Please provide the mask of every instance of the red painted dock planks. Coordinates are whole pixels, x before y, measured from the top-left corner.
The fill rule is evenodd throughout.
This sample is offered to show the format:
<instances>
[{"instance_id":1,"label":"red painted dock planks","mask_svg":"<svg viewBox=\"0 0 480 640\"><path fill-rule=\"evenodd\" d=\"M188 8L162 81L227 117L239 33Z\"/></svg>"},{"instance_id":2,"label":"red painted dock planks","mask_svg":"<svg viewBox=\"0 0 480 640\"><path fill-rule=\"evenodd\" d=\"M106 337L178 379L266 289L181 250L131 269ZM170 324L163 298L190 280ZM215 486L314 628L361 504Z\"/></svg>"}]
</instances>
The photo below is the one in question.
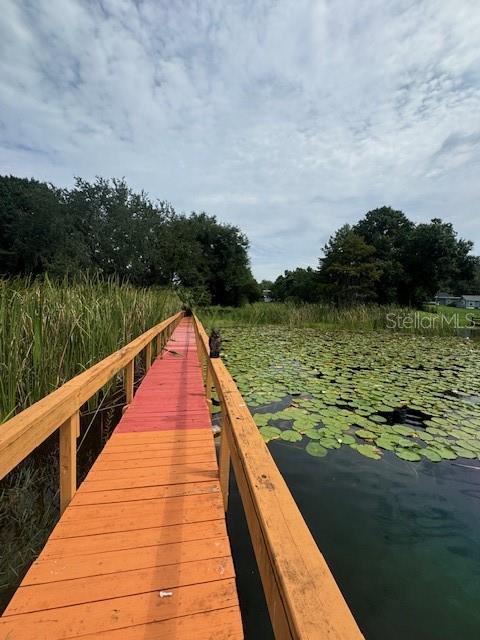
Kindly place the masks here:
<instances>
[{"instance_id":1,"label":"red painted dock planks","mask_svg":"<svg viewBox=\"0 0 480 640\"><path fill-rule=\"evenodd\" d=\"M71 638L91 638L144 640L243 639L243 634L230 549L226 528L210 419L191 320L186 318L178 325L162 356L154 362L119 424L51 535L44 549L25 577L0 621L0 640L55 640Z\"/></svg>"},{"instance_id":2,"label":"red painted dock planks","mask_svg":"<svg viewBox=\"0 0 480 640\"><path fill-rule=\"evenodd\" d=\"M177 328L167 346L162 358L156 359L115 432L120 433L145 431L207 429L212 428L203 385L201 370L198 360L193 326L188 319L184 319Z\"/></svg>"}]
</instances>

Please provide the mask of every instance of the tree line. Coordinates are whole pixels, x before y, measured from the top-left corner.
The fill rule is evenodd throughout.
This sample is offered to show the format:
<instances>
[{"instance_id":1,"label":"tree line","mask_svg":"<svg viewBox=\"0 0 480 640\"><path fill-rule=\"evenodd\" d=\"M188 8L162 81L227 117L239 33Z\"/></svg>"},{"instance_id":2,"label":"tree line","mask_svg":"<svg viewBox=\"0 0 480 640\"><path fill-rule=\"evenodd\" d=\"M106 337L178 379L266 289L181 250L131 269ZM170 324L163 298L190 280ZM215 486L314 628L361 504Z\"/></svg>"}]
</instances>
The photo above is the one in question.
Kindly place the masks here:
<instances>
[{"instance_id":1,"label":"tree line","mask_svg":"<svg viewBox=\"0 0 480 640\"><path fill-rule=\"evenodd\" d=\"M0 176L0 274L4 276L49 274L54 277L70 277L81 271L92 271L107 277L113 275L137 285L178 285L191 291L195 300L205 304L237 305L258 299L259 291L250 269L247 237L235 226L219 222L215 217L202 212L189 215L178 214L167 201L154 202L143 192L137 193L131 190L124 180L108 180L98 177L93 183L77 177L73 189L61 189L43 182L11 176Z\"/></svg>"},{"instance_id":2,"label":"tree line","mask_svg":"<svg viewBox=\"0 0 480 640\"><path fill-rule=\"evenodd\" d=\"M205 304L236 305L257 300L262 289L270 289L274 299L310 303L325 301L340 305L373 302L384 304L418 305L432 298L440 288L454 295L480 292L480 259L471 254L473 243L458 237L452 225L436 218L427 223L415 224L402 212L386 206L370 211L355 225L344 225L333 234L325 246L317 267L287 271L273 282L264 281L258 285L252 275L248 256L249 240L236 226L219 222L216 218L205 213L178 214L168 202L151 200L145 192L133 192L123 180L97 178L92 182L76 177L73 189L61 189L42 181L0 175L0 276L22 275L69 277L85 270L108 276L114 275L138 285L176 285L190 291L192 301Z\"/></svg>"},{"instance_id":3,"label":"tree line","mask_svg":"<svg viewBox=\"0 0 480 640\"><path fill-rule=\"evenodd\" d=\"M350 305L363 302L371 302L417 306L433 298L436 292L441 289L456 295L472 293L480 295L480 258L470 254L474 243L460 238L451 224L434 217L429 223L414 224L403 212L386 206L370 211L355 225L344 225L333 234L323 249L323 254L316 269L309 268L286 271L273 282L263 282L261 287L271 289L274 299L313 302L324 300L340 305Z\"/></svg>"}]
</instances>

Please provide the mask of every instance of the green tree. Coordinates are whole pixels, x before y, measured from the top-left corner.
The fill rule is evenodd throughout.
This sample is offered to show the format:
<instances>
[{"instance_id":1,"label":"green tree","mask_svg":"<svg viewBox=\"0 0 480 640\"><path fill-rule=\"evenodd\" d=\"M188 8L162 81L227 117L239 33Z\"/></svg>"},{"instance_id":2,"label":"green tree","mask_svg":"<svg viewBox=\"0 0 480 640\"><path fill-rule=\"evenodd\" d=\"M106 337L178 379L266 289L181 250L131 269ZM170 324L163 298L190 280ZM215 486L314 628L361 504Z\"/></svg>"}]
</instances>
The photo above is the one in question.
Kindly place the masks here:
<instances>
[{"instance_id":1,"label":"green tree","mask_svg":"<svg viewBox=\"0 0 480 640\"><path fill-rule=\"evenodd\" d=\"M343 225L330 239L324 248L324 256L320 261L319 275L321 291L326 298L341 306L374 300L376 295L375 286L382 274L381 265L376 256L375 248L365 242L361 236L357 235L349 225Z\"/></svg>"},{"instance_id":2,"label":"green tree","mask_svg":"<svg viewBox=\"0 0 480 640\"><path fill-rule=\"evenodd\" d=\"M62 191L50 185L33 180L23 179L4 175L0 180L0 273L8 275L19 274L39 275L45 272L60 275L67 272L73 272L85 266L87 262L81 237L78 233L69 209L65 204Z\"/></svg>"},{"instance_id":3,"label":"green tree","mask_svg":"<svg viewBox=\"0 0 480 640\"><path fill-rule=\"evenodd\" d=\"M391 207L384 206L368 212L353 228L354 232L363 238L366 243L375 248L376 258L381 262L382 272L375 284L376 298L379 303L392 303L407 298L409 293L406 281L405 262L407 248L415 225L408 219L402 211L392 209Z\"/></svg>"},{"instance_id":4,"label":"green tree","mask_svg":"<svg viewBox=\"0 0 480 640\"><path fill-rule=\"evenodd\" d=\"M183 285L190 287L203 283L209 291L214 304L235 305L254 299L258 299L258 288L250 270L248 251L248 239L237 227L227 224L219 224L216 217L201 213L193 213L189 216L179 216L176 221L176 228L184 227L189 244L194 250L194 261L189 254L182 255L176 276Z\"/></svg>"},{"instance_id":5,"label":"green tree","mask_svg":"<svg viewBox=\"0 0 480 640\"><path fill-rule=\"evenodd\" d=\"M408 301L412 304L418 304L433 297L440 288L446 289L460 294L459 285L464 288L474 281L476 260L470 253L473 246L472 242L458 238L452 224L443 222L435 217L430 223L417 224L407 244L406 251L405 268L408 275L408 281L410 294Z\"/></svg>"},{"instance_id":6,"label":"green tree","mask_svg":"<svg viewBox=\"0 0 480 640\"><path fill-rule=\"evenodd\" d=\"M470 284L469 292L475 295L480 294L480 257L474 257L475 264L474 269L474 275L472 280Z\"/></svg>"},{"instance_id":7,"label":"green tree","mask_svg":"<svg viewBox=\"0 0 480 640\"><path fill-rule=\"evenodd\" d=\"M260 291L267 290L271 291L274 285L274 282L270 280L262 279L258 284Z\"/></svg>"},{"instance_id":8,"label":"green tree","mask_svg":"<svg viewBox=\"0 0 480 640\"><path fill-rule=\"evenodd\" d=\"M105 275L115 275L141 285L163 284L178 285L191 290L198 300L235 305L259 299L259 290L250 270L247 238L237 227L219 222L206 214L177 215L172 206L165 202L153 203L144 192L137 193L131 190L124 180L108 180L98 177L92 183L77 177L73 190L60 190L44 183L10 177L0 177L0 274L36 274L48 273L60 276L86 269Z\"/></svg>"},{"instance_id":9,"label":"green tree","mask_svg":"<svg viewBox=\"0 0 480 640\"><path fill-rule=\"evenodd\" d=\"M272 288L272 292L274 299L283 301L288 300L295 302L307 302L309 303L318 301L319 295L319 290L318 273L310 267L305 268L298 268L292 271L287 270L277 278Z\"/></svg>"},{"instance_id":10,"label":"green tree","mask_svg":"<svg viewBox=\"0 0 480 640\"><path fill-rule=\"evenodd\" d=\"M106 275L114 274L138 284L150 284L157 282L166 281L161 271L156 250L162 239L162 233L168 212L168 205L162 204L156 208L144 193L135 193L129 188L124 180L107 180L98 177L93 183L77 178L74 190L65 193L65 199L73 215L78 231L83 237L84 244L88 247L89 259L92 268Z\"/></svg>"}]
</instances>

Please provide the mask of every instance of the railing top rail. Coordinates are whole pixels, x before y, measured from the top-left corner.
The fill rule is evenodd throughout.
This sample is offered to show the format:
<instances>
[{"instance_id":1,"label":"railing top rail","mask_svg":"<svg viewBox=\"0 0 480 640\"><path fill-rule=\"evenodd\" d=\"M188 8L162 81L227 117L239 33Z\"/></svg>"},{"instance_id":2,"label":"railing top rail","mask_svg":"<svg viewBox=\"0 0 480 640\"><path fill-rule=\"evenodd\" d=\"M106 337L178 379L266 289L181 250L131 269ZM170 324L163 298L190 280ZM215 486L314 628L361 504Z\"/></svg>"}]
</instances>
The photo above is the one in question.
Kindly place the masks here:
<instances>
[{"instance_id":1,"label":"railing top rail","mask_svg":"<svg viewBox=\"0 0 480 640\"><path fill-rule=\"evenodd\" d=\"M265 443L262 438L246 404L229 372L221 359L207 359L229 425L227 429L231 457L245 510L255 552L261 573L266 597L275 632L277 637L300 639L359 640L363 637L334 579ZM201 347L208 358L209 351L207 334L198 318L194 317Z\"/></svg>"},{"instance_id":2,"label":"railing top rail","mask_svg":"<svg viewBox=\"0 0 480 640\"><path fill-rule=\"evenodd\" d=\"M149 344L155 337L172 325L176 325L183 316L183 312L179 312L153 327L139 336L128 344L70 380L57 389L0 426L0 479L2 478L62 424L74 414L87 401Z\"/></svg>"}]
</instances>

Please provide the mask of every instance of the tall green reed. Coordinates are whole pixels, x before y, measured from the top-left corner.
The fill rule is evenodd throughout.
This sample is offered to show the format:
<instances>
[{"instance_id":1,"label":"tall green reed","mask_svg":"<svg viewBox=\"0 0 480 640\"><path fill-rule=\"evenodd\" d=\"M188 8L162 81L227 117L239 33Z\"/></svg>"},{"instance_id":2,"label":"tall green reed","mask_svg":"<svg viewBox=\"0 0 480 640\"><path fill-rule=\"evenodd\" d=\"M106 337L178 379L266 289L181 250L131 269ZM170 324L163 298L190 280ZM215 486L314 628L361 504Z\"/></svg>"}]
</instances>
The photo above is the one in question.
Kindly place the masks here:
<instances>
[{"instance_id":1,"label":"tall green reed","mask_svg":"<svg viewBox=\"0 0 480 640\"><path fill-rule=\"evenodd\" d=\"M121 347L146 330L179 309L179 299L173 291L162 289L139 289L113 278L103 280L99 277L86 275L73 281L54 282L46 278L40 280L20 279L0 280L0 421L4 421L13 415L46 395L69 379Z\"/></svg>"}]
</instances>

